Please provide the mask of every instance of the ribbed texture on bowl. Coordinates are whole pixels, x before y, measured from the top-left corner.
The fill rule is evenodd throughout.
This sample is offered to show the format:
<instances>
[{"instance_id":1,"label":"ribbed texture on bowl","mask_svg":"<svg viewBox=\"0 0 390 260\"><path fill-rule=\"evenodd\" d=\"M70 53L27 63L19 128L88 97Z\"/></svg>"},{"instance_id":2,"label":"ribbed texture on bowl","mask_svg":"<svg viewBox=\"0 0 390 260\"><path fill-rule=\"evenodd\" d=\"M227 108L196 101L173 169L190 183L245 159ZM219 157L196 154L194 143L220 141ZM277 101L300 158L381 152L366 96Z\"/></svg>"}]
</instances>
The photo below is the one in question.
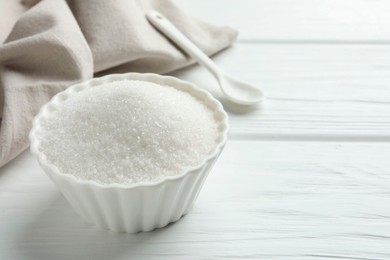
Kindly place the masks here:
<instances>
[{"instance_id":1,"label":"ribbed texture on bowl","mask_svg":"<svg viewBox=\"0 0 390 260\"><path fill-rule=\"evenodd\" d=\"M31 149L32 153L36 155L39 163L46 173L58 187L77 213L81 215L85 220L98 226L112 231L133 233L141 231L150 231L164 226L179 219L190 210L199 193L210 170L223 149L226 142L228 128L227 116L220 103L207 92L199 89L192 84L172 77L153 74L128 73L126 74L116 74L94 79L72 86L53 97L51 101L44 106L34 120L32 129L30 133ZM142 80L164 85L168 85L187 92L200 100L214 112L214 117L219 123L220 137L214 151L202 161L199 165L187 170L176 176L171 176L155 182L137 183L130 185L114 184L102 185L92 181L86 181L78 179L73 175L61 173L57 167L49 162L44 154L39 151L41 126L40 121L48 116L65 100L83 90L105 83L124 79L133 80Z\"/></svg>"}]
</instances>

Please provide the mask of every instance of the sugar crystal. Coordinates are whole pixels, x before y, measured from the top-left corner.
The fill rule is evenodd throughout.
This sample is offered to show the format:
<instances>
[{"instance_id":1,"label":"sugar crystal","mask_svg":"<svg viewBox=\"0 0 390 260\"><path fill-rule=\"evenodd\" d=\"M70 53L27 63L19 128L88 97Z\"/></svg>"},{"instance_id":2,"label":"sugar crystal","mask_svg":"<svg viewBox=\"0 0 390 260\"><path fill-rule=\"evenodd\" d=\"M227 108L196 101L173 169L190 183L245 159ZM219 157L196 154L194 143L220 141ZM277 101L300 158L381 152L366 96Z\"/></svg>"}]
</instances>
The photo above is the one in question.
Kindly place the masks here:
<instances>
[{"instance_id":1,"label":"sugar crystal","mask_svg":"<svg viewBox=\"0 0 390 260\"><path fill-rule=\"evenodd\" d=\"M42 128L39 134L41 142L39 149L53 165L57 166L61 172L73 175L80 179L94 181L101 184L108 184L112 183L129 184L140 182L153 182L165 177L179 174L187 168L199 164L216 146L218 135L218 125L211 110L200 101L186 92L167 86L162 86L151 82L130 80L121 80L90 88L73 95L42 121Z\"/></svg>"}]
</instances>

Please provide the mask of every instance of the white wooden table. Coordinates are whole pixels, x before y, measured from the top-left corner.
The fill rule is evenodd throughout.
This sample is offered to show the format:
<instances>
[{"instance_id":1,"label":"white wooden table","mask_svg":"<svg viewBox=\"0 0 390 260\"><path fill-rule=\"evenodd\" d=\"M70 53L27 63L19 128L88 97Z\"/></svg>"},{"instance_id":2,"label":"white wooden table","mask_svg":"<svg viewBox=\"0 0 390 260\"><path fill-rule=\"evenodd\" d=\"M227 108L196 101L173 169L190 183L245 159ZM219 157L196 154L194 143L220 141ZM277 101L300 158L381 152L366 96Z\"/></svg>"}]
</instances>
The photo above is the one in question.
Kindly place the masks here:
<instances>
[{"instance_id":1,"label":"white wooden table","mask_svg":"<svg viewBox=\"0 0 390 260\"><path fill-rule=\"evenodd\" d=\"M43 172L28 151L0 170L0 259L265 259L390 259L390 1L338 0L204 0L198 1L182 0L177 3L194 15L217 24L230 24L241 32L238 42L230 49L216 56L215 61L228 71L261 86L268 98L264 104L252 109L245 109L231 105L222 99L212 78L197 65L173 74L177 77L197 83L214 94L223 102L230 116L231 132L226 149L210 175L198 200L191 213L176 223L154 232L129 235L100 230L82 221Z\"/></svg>"}]
</instances>

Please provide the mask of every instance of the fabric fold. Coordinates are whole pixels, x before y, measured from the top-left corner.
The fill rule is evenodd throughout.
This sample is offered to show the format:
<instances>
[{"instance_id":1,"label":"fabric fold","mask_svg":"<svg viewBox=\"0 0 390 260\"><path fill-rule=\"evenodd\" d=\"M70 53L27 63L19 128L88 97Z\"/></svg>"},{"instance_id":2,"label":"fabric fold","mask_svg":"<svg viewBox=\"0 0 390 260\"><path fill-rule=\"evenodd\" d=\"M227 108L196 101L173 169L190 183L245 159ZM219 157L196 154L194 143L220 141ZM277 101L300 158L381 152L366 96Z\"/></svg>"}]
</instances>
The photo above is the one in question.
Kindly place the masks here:
<instances>
[{"instance_id":1,"label":"fabric fold","mask_svg":"<svg viewBox=\"0 0 390 260\"><path fill-rule=\"evenodd\" d=\"M42 0L22 15L15 25L4 44L0 46L0 113L1 117L0 138L0 168L28 147L28 133L31 127L31 122L41 106L55 94L75 83L93 77L94 72L102 75L110 73L139 72L167 73L188 65L192 62L185 54L161 34L146 20L145 13L149 10L154 9L164 14L185 34L207 54L213 54L229 46L236 38L237 32L231 28L213 26L189 16L170 1L150 0L139 1L133 0L99 1L87 0Z\"/></svg>"},{"instance_id":2,"label":"fabric fold","mask_svg":"<svg viewBox=\"0 0 390 260\"><path fill-rule=\"evenodd\" d=\"M93 74L93 64L91 52L83 35L66 2L59 0L51 0L41 2L22 15L15 25L5 42L0 48L0 72L1 102L2 112L0 132L0 167L6 163L28 147L28 135L33 117L37 114L39 108L55 94L73 83L90 78Z\"/></svg>"}]
</instances>

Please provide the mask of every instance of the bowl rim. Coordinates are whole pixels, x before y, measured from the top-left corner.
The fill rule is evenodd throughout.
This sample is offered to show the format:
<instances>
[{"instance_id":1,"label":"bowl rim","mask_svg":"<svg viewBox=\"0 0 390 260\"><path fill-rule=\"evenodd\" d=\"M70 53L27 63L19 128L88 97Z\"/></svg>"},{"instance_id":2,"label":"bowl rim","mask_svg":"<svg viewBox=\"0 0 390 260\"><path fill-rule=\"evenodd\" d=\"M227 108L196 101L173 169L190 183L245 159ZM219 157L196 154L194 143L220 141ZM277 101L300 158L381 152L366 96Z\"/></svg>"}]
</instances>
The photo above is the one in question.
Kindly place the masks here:
<instances>
[{"instance_id":1,"label":"bowl rim","mask_svg":"<svg viewBox=\"0 0 390 260\"><path fill-rule=\"evenodd\" d=\"M132 73L115 74L111 74L96 78L93 78L74 84L53 96L46 104L42 106L38 113L34 118L32 124L32 128L29 134L30 145L30 149L33 155L37 157L39 163L49 177L52 178L52 175L56 175L72 183L79 185L85 185L103 189L129 189L160 186L166 183L180 180L191 174L198 173L200 169L219 156L226 143L229 129L228 120L228 115L224 110L222 104L208 92L198 87L193 83L179 79L173 76L161 75L153 73L142 73L130 72ZM204 158L201 162L194 166L186 168L179 174L171 176L165 176L154 181L146 182L137 182L129 184L114 183L102 184L92 180L84 180L76 177L75 175L61 172L59 168L50 162L45 155L39 149L40 142L37 133L41 127L40 120L50 114L50 109L62 102L61 96L68 94L68 96L75 94L79 92L102 84L108 82L112 82L125 79L132 80L139 80L153 82L153 80L170 81L176 84L185 86L186 92L193 96L192 92L199 92L205 95L205 99L215 105L213 113L223 115L219 124L222 128L220 138L220 140L209 155ZM175 85L170 87L178 88Z\"/></svg>"}]
</instances>

